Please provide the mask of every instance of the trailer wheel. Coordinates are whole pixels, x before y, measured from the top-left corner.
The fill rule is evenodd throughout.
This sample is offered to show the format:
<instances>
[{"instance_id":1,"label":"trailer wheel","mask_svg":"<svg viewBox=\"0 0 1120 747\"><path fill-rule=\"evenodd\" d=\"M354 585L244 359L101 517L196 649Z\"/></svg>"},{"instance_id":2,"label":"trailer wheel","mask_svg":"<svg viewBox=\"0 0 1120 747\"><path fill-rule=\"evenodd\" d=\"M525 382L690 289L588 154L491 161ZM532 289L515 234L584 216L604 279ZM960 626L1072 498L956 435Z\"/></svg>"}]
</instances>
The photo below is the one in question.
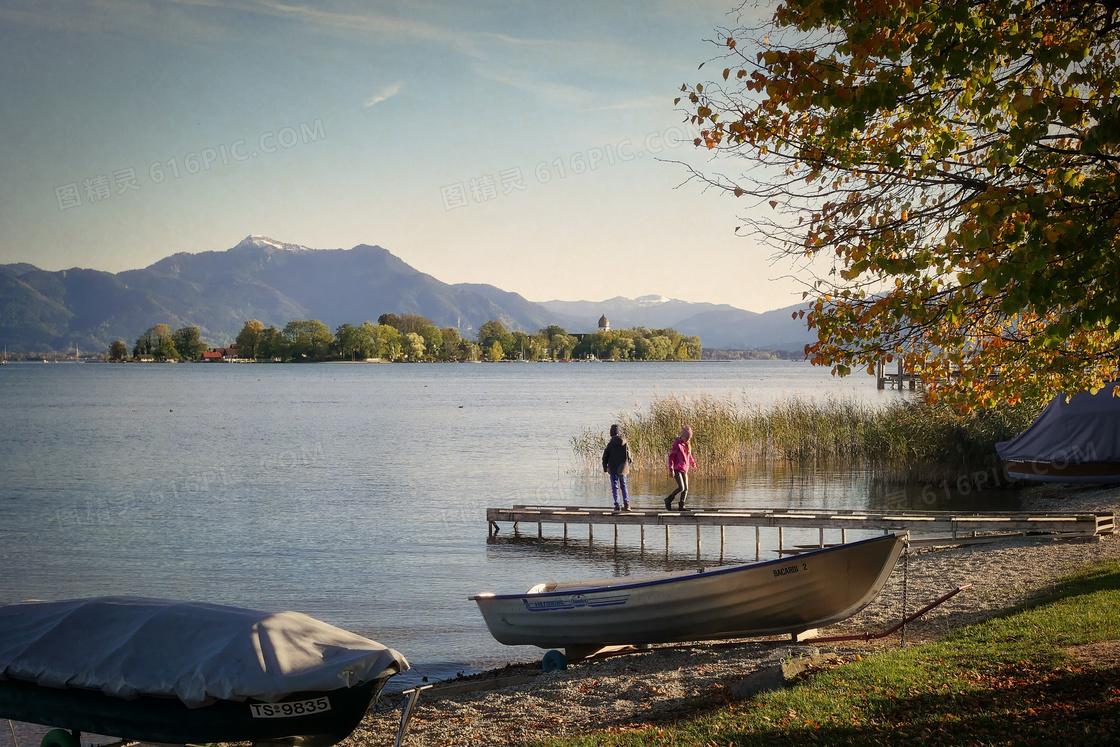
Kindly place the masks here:
<instances>
[{"instance_id":1,"label":"trailer wheel","mask_svg":"<svg viewBox=\"0 0 1120 747\"><path fill-rule=\"evenodd\" d=\"M563 652L556 650L551 650L546 653L542 659L542 670L548 672L562 670L566 669L567 663L567 659Z\"/></svg>"},{"instance_id":2,"label":"trailer wheel","mask_svg":"<svg viewBox=\"0 0 1120 747\"><path fill-rule=\"evenodd\" d=\"M69 731L62 729L53 729L44 736L39 747L80 747L80 739Z\"/></svg>"}]
</instances>

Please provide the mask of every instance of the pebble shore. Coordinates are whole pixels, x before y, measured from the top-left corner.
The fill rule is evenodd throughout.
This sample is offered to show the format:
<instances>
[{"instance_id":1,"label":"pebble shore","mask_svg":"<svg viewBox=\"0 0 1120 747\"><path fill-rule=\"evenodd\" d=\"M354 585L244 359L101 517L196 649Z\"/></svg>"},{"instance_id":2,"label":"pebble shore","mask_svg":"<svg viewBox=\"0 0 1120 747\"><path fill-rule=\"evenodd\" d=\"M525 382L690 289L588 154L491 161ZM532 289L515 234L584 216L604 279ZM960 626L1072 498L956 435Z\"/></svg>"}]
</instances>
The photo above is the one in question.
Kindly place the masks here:
<instances>
[{"instance_id":1,"label":"pebble shore","mask_svg":"<svg viewBox=\"0 0 1120 747\"><path fill-rule=\"evenodd\" d=\"M1056 579L1094 561L1120 557L1120 536L1089 540L1015 537L981 544L914 548L900 560L881 596L853 618L820 630L820 637L882 631L956 587L971 586L905 627L904 636L897 632L878 640L812 645L793 645L789 637L673 646L570 663L566 670L543 673L538 663L515 665L477 677L502 686L489 690L444 694L439 685L425 692L418 703L403 744L411 746L507 745L549 737L598 732L620 732L671 720L690 710L696 698L723 691L762 667L819 652L836 654L842 659L871 655L882 648L919 644L994 615L1045 591ZM1042 485L1023 492L1023 511L1120 511L1120 487ZM374 709L340 747L377 747L394 744L400 720L399 696L386 696L379 709Z\"/></svg>"}]
</instances>

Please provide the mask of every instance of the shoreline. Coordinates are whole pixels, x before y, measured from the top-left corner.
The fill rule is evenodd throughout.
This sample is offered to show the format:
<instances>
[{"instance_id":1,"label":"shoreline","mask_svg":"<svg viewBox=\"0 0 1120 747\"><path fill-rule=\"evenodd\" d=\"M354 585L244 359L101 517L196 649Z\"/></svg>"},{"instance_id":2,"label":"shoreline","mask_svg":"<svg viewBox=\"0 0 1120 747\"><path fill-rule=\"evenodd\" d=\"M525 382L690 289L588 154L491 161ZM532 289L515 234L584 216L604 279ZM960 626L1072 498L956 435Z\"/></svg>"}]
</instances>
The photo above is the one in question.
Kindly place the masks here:
<instances>
[{"instance_id":1,"label":"shoreline","mask_svg":"<svg viewBox=\"0 0 1120 747\"><path fill-rule=\"evenodd\" d=\"M823 653L834 654L842 661L893 647L918 645L996 615L1039 595L1059 578L1093 562L1120 557L1120 536L1086 539L1057 539L1050 537L997 538L988 543L913 548L899 562L879 597L854 617L820 630L819 637L882 632L956 587L972 585L899 631L880 639L819 644L793 644L787 636L654 647L649 650L571 662L566 670L544 673L538 663L516 663L468 677L439 682L420 696L406 735L404 745L505 745L522 741L597 732L622 732L680 718L696 709L699 698L720 693L752 673L781 661ZM1120 486L1074 486L1043 484L1023 489L1025 510L1120 511ZM385 695L340 747L372 747L392 742L400 723L400 694ZM491 683L497 688L464 692L454 686Z\"/></svg>"}]
</instances>

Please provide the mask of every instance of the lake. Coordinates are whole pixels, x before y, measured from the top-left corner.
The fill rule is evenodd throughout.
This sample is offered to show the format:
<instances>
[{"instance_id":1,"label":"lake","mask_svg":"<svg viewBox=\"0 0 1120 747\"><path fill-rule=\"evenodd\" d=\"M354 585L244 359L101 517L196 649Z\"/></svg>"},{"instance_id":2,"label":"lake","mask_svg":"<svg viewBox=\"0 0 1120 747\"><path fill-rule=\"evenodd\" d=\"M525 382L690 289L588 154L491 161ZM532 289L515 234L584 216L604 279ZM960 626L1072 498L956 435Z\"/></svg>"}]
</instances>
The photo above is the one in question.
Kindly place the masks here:
<instances>
[{"instance_id":1,"label":"lake","mask_svg":"<svg viewBox=\"0 0 1120 747\"><path fill-rule=\"evenodd\" d=\"M489 543L485 508L517 503L611 505L606 476L586 470L574 457L570 439L589 427L606 431L616 414L645 408L656 396L713 394L765 402L793 394L814 398L837 396L874 403L908 395L876 389L872 376L838 379L801 361L740 361L679 363L315 364L10 364L0 369L0 603L116 594L173 598L306 613L404 652L415 669L389 683L392 692L425 677L434 680L542 656L532 647L503 647L491 638L469 595L480 591L519 592L542 580L621 575L696 566L694 541L668 553L654 541L639 553L636 528L624 528L621 551L576 530L565 544L556 529L542 541L503 536ZM691 505L863 508L881 499L864 473L767 469L730 482L692 485ZM634 504L657 508L672 488L667 474L634 477ZM725 563L754 560L754 531L729 529ZM704 542L708 567L719 562L718 530Z\"/></svg>"}]
</instances>

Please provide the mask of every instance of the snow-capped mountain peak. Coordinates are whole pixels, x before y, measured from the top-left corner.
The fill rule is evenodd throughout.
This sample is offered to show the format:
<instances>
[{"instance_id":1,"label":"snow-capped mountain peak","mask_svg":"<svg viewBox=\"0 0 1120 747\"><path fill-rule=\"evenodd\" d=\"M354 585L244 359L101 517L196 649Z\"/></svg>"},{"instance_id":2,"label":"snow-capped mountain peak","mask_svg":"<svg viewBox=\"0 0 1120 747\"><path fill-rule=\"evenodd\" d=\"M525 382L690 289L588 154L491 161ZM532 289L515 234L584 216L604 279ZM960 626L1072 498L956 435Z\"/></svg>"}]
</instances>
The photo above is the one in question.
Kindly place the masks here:
<instances>
[{"instance_id":1,"label":"snow-capped mountain peak","mask_svg":"<svg viewBox=\"0 0 1120 747\"><path fill-rule=\"evenodd\" d=\"M645 295L634 299L634 302L642 306L650 306L663 304L671 302L674 300L661 295Z\"/></svg>"},{"instance_id":2,"label":"snow-capped mountain peak","mask_svg":"<svg viewBox=\"0 0 1120 747\"><path fill-rule=\"evenodd\" d=\"M251 247L261 249L270 249L284 251L308 251L307 247L297 245L278 241L262 235L254 235L248 236L239 243L238 247L243 248Z\"/></svg>"}]
</instances>

